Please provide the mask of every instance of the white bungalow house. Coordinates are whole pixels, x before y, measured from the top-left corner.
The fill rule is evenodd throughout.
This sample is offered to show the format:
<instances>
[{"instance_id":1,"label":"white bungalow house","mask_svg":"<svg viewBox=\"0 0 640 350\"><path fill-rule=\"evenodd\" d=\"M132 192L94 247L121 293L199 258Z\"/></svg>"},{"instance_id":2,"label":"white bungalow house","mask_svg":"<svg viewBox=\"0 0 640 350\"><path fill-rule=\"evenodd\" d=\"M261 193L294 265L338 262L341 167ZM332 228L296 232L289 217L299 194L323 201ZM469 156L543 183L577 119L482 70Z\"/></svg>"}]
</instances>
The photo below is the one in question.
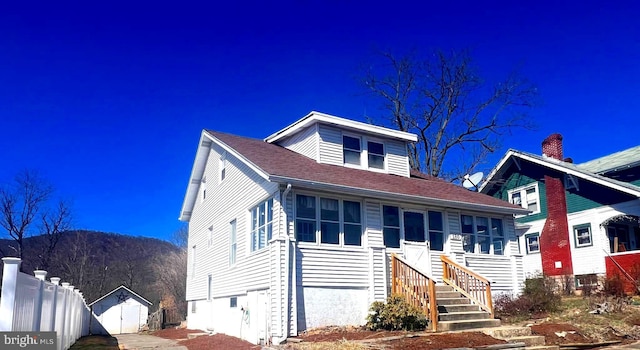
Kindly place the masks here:
<instances>
[{"instance_id":1,"label":"white bungalow house","mask_svg":"<svg viewBox=\"0 0 640 350\"><path fill-rule=\"evenodd\" d=\"M416 135L311 111L307 116L262 140L254 139L208 130L202 132L179 219L189 222L189 262L187 274L188 327L224 333L258 343L277 343L304 330L327 325L364 324L371 302L385 299L399 279L391 278L391 257L394 253L431 281L443 282L442 255L488 279L493 293L518 291L525 276L514 230L514 214L526 214L528 210L493 197L473 192L445 181L410 171L406 144L417 140Z\"/></svg>"}]
</instances>

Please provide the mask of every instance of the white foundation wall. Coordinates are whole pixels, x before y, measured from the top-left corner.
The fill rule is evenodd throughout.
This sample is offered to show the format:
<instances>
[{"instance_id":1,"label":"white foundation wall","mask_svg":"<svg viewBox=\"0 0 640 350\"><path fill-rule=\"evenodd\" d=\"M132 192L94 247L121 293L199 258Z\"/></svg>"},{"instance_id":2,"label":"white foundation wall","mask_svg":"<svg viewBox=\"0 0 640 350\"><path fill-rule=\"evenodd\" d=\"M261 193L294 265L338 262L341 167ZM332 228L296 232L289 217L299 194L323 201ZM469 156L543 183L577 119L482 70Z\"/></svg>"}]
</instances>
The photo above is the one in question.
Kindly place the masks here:
<instances>
[{"instance_id":1,"label":"white foundation wall","mask_svg":"<svg viewBox=\"0 0 640 350\"><path fill-rule=\"evenodd\" d=\"M369 306L368 299L369 293L367 288L312 287L298 287L298 331L332 325L360 325L365 324Z\"/></svg>"}]
</instances>

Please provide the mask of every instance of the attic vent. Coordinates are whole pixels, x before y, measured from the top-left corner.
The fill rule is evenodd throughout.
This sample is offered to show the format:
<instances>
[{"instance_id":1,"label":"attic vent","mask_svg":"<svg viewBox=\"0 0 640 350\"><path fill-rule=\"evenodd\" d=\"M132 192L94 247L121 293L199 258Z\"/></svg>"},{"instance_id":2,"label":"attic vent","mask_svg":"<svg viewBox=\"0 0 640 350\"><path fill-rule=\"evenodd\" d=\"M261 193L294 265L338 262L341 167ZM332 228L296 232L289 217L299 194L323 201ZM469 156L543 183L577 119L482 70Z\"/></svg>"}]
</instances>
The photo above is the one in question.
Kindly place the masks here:
<instances>
[{"instance_id":1,"label":"attic vent","mask_svg":"<svg viewBox=\"0 0 640 350\"><path fill-rule=\"evenodd\" d=\"M565 185L565 189L568 190L574 189L577 191L579 191L579 184L578 180L575 176L568 174L566 174L564 179Z\"/></svg>"}]
</instances>

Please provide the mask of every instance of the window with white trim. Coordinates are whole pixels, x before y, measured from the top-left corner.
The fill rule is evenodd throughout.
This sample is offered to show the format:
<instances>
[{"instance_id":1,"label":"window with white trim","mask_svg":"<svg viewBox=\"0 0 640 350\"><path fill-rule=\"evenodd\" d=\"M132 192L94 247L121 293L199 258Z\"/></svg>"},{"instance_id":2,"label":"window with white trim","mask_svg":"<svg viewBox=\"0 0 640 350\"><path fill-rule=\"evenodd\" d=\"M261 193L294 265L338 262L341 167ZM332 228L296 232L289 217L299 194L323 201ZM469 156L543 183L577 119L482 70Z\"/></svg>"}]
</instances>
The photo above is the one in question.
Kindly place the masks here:
<instances>
[{"instance_id":1,"label":"window with white trim","mask_svg":"<svg viewBox=\"0 0 640 350\"><path fill-rule=\"evenodd\" d=\"M430 250L443 251L444 249L444 227L443 216L442 212L434 211L428 211L428 218L429 240Z\"/></svg>"},{"instance_id":2,"label":"window with white trim","mask_svg":"<svg viewBox=\"0 0 640 350\"><path fill-rule=\"evenodd\" d=\"M222 154L219 160L219 183L222 183L226 177L226 167L227 163L226 158L226 152Z\"/></svg>"},{"instance_id":3,"label":"window with white trim","mask_svg":"<svg viewBox=\"0 0 640 350\"><path fill-rule=\"evenodd\" d=\"M213 245L213 226L210 226L208 229L208 238L207 242L208 248L211 248Z\"/></svg>"},{"instance_id":4,"label":"window with white trim","mask_svg":"<svg viewBox=\"0 0 640 350\"><path fill-rule=\"evenodd\" d=\"M538 253L540 252L540 244L539 233L531 233L525 235L526 251L527 254Z\"/></svg>"},{"instance_id":5,"label":"window with white trim","mask_svg":"<svg viewBox=\"0 0 640 350\"><path fill-rule=\"evenodd\" d=\"M497 218L492 218L480 216L461 215L461 220L463 240L463 247L465 251L469 253L485 254L504 255L504 234L502 220Z\"/></svg>"},{"instance_id":6,"label":"window with white trim","mask_svg":"<svg viewBox=\"0 0 640 350\"><path fill-rule=\"evenodd\" d=\"M587 224L583 224L574 226L573 227L575 242L576 247L581 247L592 246L592 241L591 226L588 222Z\"/></svg>"},{"instance_id":7,"label":"window with white trim","mask_svg":"<svg viewBox=\"0 0 640 350\"><path fill-rule=\"evenodd\" d=\"M381 142L367 141L368 166L369 168L380 169L385 169L385 155L384 144L380 143Z\"/></svg>"},{"instance_id":8,"label":"window with white trim","mask_svg":"<svg viewBox=\"0 0 640 350\"><path fill-rule=\"evenodd\" d=\"M540 211L539 186L537 182L508 191L509 202L513 204L518 205L533 212L528 215L539 213Z\"/></svg>"},{"instance_id":9,"label":"window with white trim","mask_svg":"<svg viewBox=\"0 0 640 350\"><path fill-rule=\"evenodd\" d=\"M303 242L319 242L322 244L330 244L352 246L360 246L362 243L362 233L363 229L362 224L361 203L359 202L298 194L296 196L296 214L295 218L296 240Z\"/></svg>"},{"instance_id":10,"label":"window with white trim","mask_svg":"<svg viewBox=\"0 0 640 350\"><path fill-rule=\"evenodd\" d=\"M251 231L250 236L251 240L250 244L251 252L260 250L264 248L266 244L272 237L273 206L273 198L269 198L269 199L252 208L251 211Z\"/></svg>"},{"instance_id":11,"label":"window with white trim","mask_svg":"<svg viewBox=\"0 0 640 350\"><path fill-rule=\"evenodd\" d=\"M235 265L236 261L237 247L236 223L235 219L230 222L229 253L229 265L231 266Z\"/></svg>"},{"instance_id":12,"label":"window with white trim","mask_svg":"<svg viewBox=\"0 0 640 350\"><path fill-rule=\"evenodd\" d=\"M399 208L392 206L383 206L383 235L384 245L387 247L396 248L400 248L400 221Z\"/></svg>"},{"instance_id":13,"label":"window with white trim","mask_svg":"<svg viewBox=\"0 0 640 350\"><path fill-rule=\"evenodd\" d=\"M360 166L361 164L361 155L362 151L361 144L361 139L357 137L347 136L349 135L343 135L343 156L344 164L348 164Z\"/></svg>"}]
</instances>

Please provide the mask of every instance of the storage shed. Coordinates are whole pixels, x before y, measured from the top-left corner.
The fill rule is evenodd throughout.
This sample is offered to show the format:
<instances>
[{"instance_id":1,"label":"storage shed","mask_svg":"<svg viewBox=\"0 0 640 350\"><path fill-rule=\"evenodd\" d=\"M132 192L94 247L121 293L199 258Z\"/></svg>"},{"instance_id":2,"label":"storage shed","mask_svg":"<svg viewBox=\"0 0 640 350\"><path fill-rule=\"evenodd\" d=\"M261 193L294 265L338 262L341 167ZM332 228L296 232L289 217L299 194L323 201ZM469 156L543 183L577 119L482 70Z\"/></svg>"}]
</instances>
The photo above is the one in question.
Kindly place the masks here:
<instances>
[{"instance_id":1,"label":"storage shed","mask_svg":"<svg viewBox=\"0 0 640 350\"><path fill-rule=\"evenodd\" d=\"M89 305L92 311L91 330L91 334L111 334L136 333L147 323L148 313L148 307L153 304L127 287L121 285Z\"/></svg>"}]
</instances>

